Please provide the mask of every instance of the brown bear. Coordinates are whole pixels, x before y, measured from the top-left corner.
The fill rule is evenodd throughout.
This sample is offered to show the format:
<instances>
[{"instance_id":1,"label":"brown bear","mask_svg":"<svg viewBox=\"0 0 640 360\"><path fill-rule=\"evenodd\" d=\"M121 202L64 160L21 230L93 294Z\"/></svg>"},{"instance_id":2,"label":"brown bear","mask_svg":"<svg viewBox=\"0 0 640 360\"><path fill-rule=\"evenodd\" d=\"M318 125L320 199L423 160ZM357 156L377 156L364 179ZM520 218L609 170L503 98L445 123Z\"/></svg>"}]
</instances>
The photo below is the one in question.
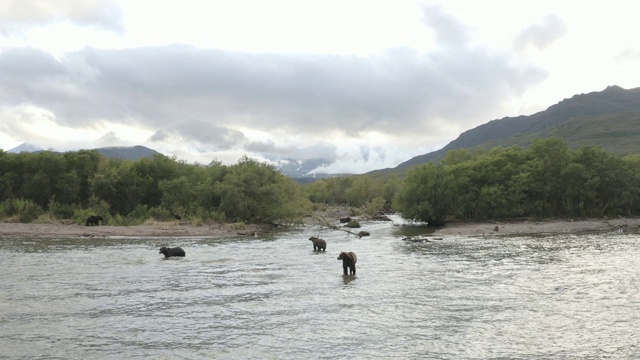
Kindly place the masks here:
<instances>
[{"instance_id":1,"label":"brown bear","mask_svg":"<svg viewBox=\"0 0 640 360\"><path fill-rule=\"evenodd\" d=\"M178 257L185 257L185 251L179 247L172 248L162 247L159 252L160 254L164 254L165 258L168 258L173 256Z\"/></svg>"},{"instance_id":2,"label":"brown bear","mask_svg":"<svg viewBox=\"0 0 640 360\"><path fill-rule=\"evenodd\" d=\"M314 251L326 251L326 241L317 237L310 237L309 240L313 242L313 247Z\"/></svg>"},{"instance_id":3,"label":"brown bear","mask_svg":"<svg viewBox=\"0 0 640 360\"><path fill-rule=\"evenodd\" d=\"M104 219L99 215L93 215L89 217L88 217L86 221L86 226L99 226L99 221L102 221L104 226Z\"/></svg>"},{"instance_id":4,"label":"brown bear","mask_svg":"<svg viewBox=\"0 0 640 360\"><path fill-rule=\"evenodd\" d=\"M355 253L351 252L341 252L337 258L338 260L342 260L343 264L343 269L344 275L348 275L347 269L350 269L350 274L352 275L356 275L356 267L357 257Z\"/></svg>"}]
</instances>

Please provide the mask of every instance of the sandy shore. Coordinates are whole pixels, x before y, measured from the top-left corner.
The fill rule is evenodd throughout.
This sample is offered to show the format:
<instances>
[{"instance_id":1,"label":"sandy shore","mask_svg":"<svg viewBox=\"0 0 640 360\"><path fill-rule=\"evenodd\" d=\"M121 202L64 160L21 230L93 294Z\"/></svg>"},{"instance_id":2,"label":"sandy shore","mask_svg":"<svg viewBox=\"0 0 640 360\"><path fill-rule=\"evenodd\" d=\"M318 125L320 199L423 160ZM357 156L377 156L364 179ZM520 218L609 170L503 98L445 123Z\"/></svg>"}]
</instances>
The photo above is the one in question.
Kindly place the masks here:
<instances>
[{"instance_id":1,"label":"sandy shore","mask_svg":"<svg viewBox=\"0 0 640 360\"><path fill-rule=\"evenodd\" d=\"M525 234L566 234L590 232L625 231L633 231L637 232L640 228L640 218L619 218L617 219L583 219L575 220L571 219L565 220L550 219L546 220L502 221L472 222L474 223L460 222L453 222L449 223L444 227L436 230L434 236L458 235L467 236L491 236Z\"/></svg>"},{"instance_id":2,"label":"sandy shore","mask_svg":"<svg viewBox=\"0 0 640 360\"><path fill-rule=\"evenodd\" d=\"M57 237L61 236L76 237L110 237L114 236L147 237L181 237L202 236L213 237L252 236L255 232L269 231L272 226L245 225L241 228L230 224L223 224L194 226L188 223L178 224L180 223L159 222L148 224L129 226L113 226L109 225L99 226L86 226L74 224L55 223L35 224L13 223L0 223L0 236L15 235L32 237L39 236L52 236Z\"/></svg>"},{"instance_id":3,"label":"sandy shore","mask_svg":"<svg viewBox=\"0 0 640 360\"><path fill-rule=\"evenodd\" d=\"M273 225L263 224L263 225L234 223L194 225L188 221L173 221L165 222L149 221L142 225L124 226L103 225L97 226L86 226L77 224L69 220L57 220L44 223L25 223L9 222L0 220L0 236L17 236L36 237L40 236L67 237L112 237L116 236L129 237L208 237L220 238L243 236L252 236L267 232L272 232L277 230ZM347 216L351 210L345 207L331 207L307 216L303 219L305 226L312 226L318 223L318 219L337 222L340 217Z\"/></svg>"},{"instance_id":4,"label":"sandy shore","mask_svg":"<svg viewBox=\"0 0 640 360\"><path fill-rule=\"evenodd\" d=\"M242 236L250 236L276 230L272 225L239 224L207 224L199 226L193 225L189 222L149 222L142 225L128 226L114 226L110 225L92 226L85 226L76 224L69 221L58 221L48 223L30 224L6 222L0 222L0 236L23 236L34 237L38 236L99 237L126 236L135 237L184 237L203 236L220 238ZM620 218L616 219L542 220L468 222L450 222L444 227L437 229L431 236L437 237L454 235L465 236L496 236L522 234L551 234L619 231L640 232L640 218ZM339 208L317 213L304 218L305 226L312 226L318 224L318 220L333 222L338 225L337 220L341 217L348 215L348 208ZM361 220L365 229L366 220Z\"/></svg>"}]
</instances>

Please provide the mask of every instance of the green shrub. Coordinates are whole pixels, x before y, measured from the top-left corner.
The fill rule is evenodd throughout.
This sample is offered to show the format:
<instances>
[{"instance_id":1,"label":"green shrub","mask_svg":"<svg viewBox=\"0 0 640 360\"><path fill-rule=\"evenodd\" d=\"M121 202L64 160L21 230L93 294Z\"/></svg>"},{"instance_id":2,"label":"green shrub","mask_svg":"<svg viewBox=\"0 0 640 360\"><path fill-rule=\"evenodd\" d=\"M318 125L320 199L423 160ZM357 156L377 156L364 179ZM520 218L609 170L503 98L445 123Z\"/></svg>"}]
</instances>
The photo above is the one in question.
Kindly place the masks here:
<instances>
[{"instance_id":1,"label":"green shrub","mask_svg":"<svg viewBox=\"0 0 640 360\"><path fill-rule=\"evenodd\" d=\"M73 218L74 222L80 225L82 225L86 224L86 221L89 216L95 215L95 214L92 209L75 209L73 212Z\"/></svg>"},{"instance_id":2,"label":"green shrub","mask_svg":"<svg viewBox=\"0 0 640 360\"><path fill-rule=\"evenodd\" d=\"M352 220L345 225L345 226L351 228L360 228L361 226L357 220Z\"/></svg>"},{"instance_id":3,"label":"green shrub","mask_svg":"<svg viewBox=\"0 0 640 360\"><path fill-rule=\"evenodd\" d=\"M384 209L385 203L385 199L381 197L377 197L372 200L367 204L365 206L364 213L370 216L373 216L378 213L383 211Z\"/></svg>"},{"instance_id":4,"label":"green shrub","mask_svg":"<svg viewBox=\"0 0 640 360\"><path fill-rule=\"evenodd\" d=\"M173 215L168 209L160 207L154 207L149 209L148 214L150 217L156 220L161 221L167 221L174 220L174 216Z\"/></svg>"},{"instance_id":5,"label":"green shrub","mask_svg":"<svg viewBox=\"0 0 640 360\"><path fill-rule=\"evenodd\" d=\"M9 199L8 199L1 202L0 203L0 218L5 218L10 216L11 214L12 216L12 212L10 208L11 204Z\"/></svg>"},{"instance_id":6,"label":"green shrub","mask_svg":"<svg viewBox=\"0 0 640 360\"><path fill-rule=\"evenodd\" d=\"M26 199L16 199L14 205L16 212L16 214L20 222L29 223L37 219L43 213L43 209L33 201Z\"/></svg>"},{"instance_id":7,"label":"green shrub","mask_svg":"<svg viewBox=\"0 0 640 360\"><path fill-rule=\"evenodd\" d=\"M111 218L109 223L110 225L119 226L125 225L125 219L119 214L117 214L112 217Z\"/></svg>"},{"instance_id":8,"label":"green shrub","mask_svg":"<svg viewBox=\"0 0 640 360\"><path fill-rule=\"evenodd\" d=\"M56 201L53 195L47 206L48 210L48 215L54 218L59 219L70 219L74 218L74 212L78 205L66 204L62 204Z\"/></svg>"}]
</instances>

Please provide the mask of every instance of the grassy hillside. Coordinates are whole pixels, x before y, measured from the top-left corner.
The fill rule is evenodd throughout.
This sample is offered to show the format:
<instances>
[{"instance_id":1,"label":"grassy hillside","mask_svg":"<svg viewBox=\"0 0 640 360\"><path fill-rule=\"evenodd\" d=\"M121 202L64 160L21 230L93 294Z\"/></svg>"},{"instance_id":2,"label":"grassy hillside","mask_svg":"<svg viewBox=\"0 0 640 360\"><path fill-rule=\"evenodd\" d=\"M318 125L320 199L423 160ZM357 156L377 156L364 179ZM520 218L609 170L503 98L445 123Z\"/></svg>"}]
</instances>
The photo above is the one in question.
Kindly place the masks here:
<instances>
[{"instance_id":1,"label":"grassy hillside","mask_svg":"<svg viewBox=\"0 0 640 360\"><path fill-rule=\"evenodd\" d=\"M575 95L556 104L541 112L528 116L509 117L492 121L464 132L456 139L440 150L412 158L393 169L384 169L376 172L407 169L422 163L440 160L449 150L460 149L489 148L497 146L507 147L513 145L527 146L535 138L559 137L563 139L573 148L589 145L599 145L609 151L620 154L640 153L640 88L626 90L617 86L610 86L602 91Z\"/></svg>"},{"instance_id":2,"label":"grassy hillside","mask_svg":"<svg viewBox=\"0 0 640 360\"><path fill-rule=\"evenodd\" d=\"M608 151L622 155L633 153L640 153L640 112L624 112L620 113L574 118L554 127L531 133L518 135L511 138L487 142L477 147L486 149L498 146L506 147L514 145L528 146L533 139L538 138L558 137L564 139L571 148L575 149L588 145L599 145Z\"/></svg>"}]
</instances>

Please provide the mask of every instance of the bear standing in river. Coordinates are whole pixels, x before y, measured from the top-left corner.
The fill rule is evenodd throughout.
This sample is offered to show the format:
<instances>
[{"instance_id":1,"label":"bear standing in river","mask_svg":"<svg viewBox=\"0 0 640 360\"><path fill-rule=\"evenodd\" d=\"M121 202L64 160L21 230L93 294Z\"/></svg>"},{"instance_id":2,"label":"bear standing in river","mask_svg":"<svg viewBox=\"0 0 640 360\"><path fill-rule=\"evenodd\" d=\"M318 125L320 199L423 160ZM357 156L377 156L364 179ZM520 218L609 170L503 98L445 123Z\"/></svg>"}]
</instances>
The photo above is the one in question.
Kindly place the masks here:
<instances>
[{"instance_id":1,"label":"bear standing in river","mask_svg":"<svg viewBox=\"0 0 640 360\"><path fill-rule=\"evenodd\" d=\"M178 257L185 257L185 251L179 247L171 248L164 247L160 248L160 254L164 254L165 258L168 258L173 256Z\"/></svg>"},{"instance_id":2,"label":"bear standing in river","mask_svg":"<svg viewBox=\"0 0 640 360\"><path fill-rule=\"evenodd\" d=\"M349 269L351 275L356 275L356 267L357 257L355 253L351 252L341 252L337 258L338 260L342 260L343 264L343 267L344 275L348 275L347 269Z\"/></svg>"},{"instance_id":3,"label":"bear standing in river","mask_svg":"<svg viewBox=\"0 0 640 360\"><path fill-rule=\"evenodd\" d=\"M313 245L314 251L326 251L326 241L317 237L310 237L309 240L313 242Z\"/></svg>"}]
</instances>

